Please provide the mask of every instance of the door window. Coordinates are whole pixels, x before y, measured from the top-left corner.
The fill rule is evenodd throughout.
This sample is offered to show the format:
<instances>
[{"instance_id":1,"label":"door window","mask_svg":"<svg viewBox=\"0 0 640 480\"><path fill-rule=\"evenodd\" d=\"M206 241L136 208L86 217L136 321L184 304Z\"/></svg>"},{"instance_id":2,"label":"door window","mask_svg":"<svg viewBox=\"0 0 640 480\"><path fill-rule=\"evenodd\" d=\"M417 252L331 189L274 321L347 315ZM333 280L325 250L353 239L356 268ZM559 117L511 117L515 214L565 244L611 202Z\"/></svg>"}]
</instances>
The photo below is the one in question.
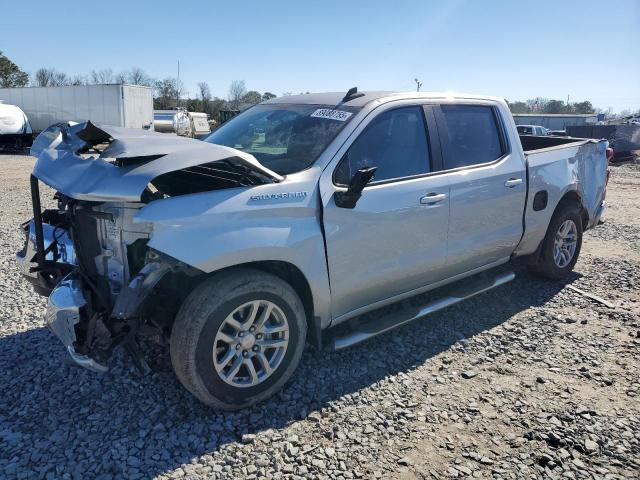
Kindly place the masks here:
<instances>
[{"instance_id":1,"label":"door window","mask_svg":"<svg viewBox=\"0 0 640 480\"><path fill-rule=\"evenodd\" d=\"M445 133L441 132L441 139L443 154L443 162L445 170L491 162L501 157L507 152L501 135L493 108L489 106L475 105L443 105L440 107Z\"/></svg>"},{"instance_id":2,"label":"door window","mask_svg":"<svg viewBox=\"0 0 640 480\"><path fill-rule=\"evenodd\" d=\"M334 182L339 185L347 185L358 169L370 167L377 167L373 182L413 176L428 173L430 169L430 159L423 110L418 105L390 110L380 114L372 121L352 144L336 169L334 176Z\"/></svg>"}]
</instances>

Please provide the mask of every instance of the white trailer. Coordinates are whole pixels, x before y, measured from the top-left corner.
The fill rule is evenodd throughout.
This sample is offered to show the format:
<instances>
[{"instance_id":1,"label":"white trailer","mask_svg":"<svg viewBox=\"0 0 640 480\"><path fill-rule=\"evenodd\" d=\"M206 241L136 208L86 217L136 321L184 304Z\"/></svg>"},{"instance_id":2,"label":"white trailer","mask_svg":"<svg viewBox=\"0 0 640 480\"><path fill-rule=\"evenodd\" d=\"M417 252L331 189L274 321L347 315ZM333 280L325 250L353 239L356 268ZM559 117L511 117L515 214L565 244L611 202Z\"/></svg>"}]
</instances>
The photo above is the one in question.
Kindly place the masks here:
<instances>
[{"instance_id":1,"label":"white trailer","mask_svg":"<svg viewBox=\"0 0 640 480\"><path fill-rule=\"evenodd\" d=\"M20 107L28 117L34 132L39 132L56 123L70 121L82 122L89 120L98 125L109 125L130 128L151 128L153 123L153 103L152 88L142 86L113 84L111 85L92 85L45 87L0 88L0 100Z\"/></svg>"}]
</instances>

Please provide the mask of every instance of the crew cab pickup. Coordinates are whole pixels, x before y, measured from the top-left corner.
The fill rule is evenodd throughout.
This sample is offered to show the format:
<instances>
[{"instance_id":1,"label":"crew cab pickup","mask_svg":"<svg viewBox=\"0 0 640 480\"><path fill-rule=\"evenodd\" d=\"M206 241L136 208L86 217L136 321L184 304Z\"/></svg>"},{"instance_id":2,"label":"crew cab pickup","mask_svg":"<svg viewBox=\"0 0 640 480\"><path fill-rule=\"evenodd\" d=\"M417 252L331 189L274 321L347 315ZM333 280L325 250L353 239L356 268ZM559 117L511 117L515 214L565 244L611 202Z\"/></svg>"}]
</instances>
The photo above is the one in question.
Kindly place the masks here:
<instances>
[{"instance_id":1,"label":"crew cab pickup","mask_svg":"<svg viewBox=\"0 0 640 480\"><path fill-rule=\"evenodd\" d=\"M202 141L85 123L55 124L37 138L31 152L38 157L31 179L34 218L23 225L26 242L17 257L22 273L48 301L46 321L77 364L96 371L107 371L111 353L123 345L140 368L147 368L138 340L145 335L166 342L178 380L199 399L215 408L236 409L261 401L280 389L294 373L306 344L343 348L514 279L509 262L521 256L534 272L556 280L570 273L580 253L583 231L596 226L604 209L608 162L606 141L519 135L506 103L502 99L463 94L359 92L354 88L345 93L310 94L272 99L244 111ZM55 189L56 208L42 209L41 182ZM433 299L407 309L399 308L408 297ZM395 302L399 307L380 309Z\"/></svg>"}]
</instances>

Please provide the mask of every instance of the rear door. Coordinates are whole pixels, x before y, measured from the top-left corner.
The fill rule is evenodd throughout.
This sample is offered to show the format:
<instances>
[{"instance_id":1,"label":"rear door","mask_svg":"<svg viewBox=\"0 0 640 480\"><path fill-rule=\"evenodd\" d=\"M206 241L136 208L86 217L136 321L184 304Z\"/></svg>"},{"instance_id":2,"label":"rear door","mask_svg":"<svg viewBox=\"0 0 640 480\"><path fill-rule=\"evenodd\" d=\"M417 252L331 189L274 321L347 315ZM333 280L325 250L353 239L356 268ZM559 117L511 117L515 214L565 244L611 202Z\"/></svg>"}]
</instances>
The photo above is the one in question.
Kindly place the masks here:
<instances>
[{"instance_id":1,"label":"rear door","mask_svg":"<svg viewBox=\"0 0 640 480\"><path fill-rule=\"evenodd\" d=\"M355 312L442 279L444 274L449 214L449 189L447 176L433 175L435 157L439 157L438 143L435 139L435 122L432 118L433 128L427 129L424 110L420 104L397 107L384 106L366 125L360 125L353 134L355 140L338 152L339 163L326 169L320 184L328 185L323 194L323 215L331 290L333 318L345 317ZM341 208L336 205L333 194L339 187L346 186L358 168L377 166L376 177L363 191L354 209Z\"/></svg>"},{"instance_id":2,"label":"rear door","mask_svg":"<svg viewBox=\"0 0 640 480\"><path fill-rule=\"evenodd\" d=\"M523 215L526 196L526 174L524 161L517 146L511 146L498 110L495 105L478 103L462 104L449 103L434 107L442 150L443 169L450 182L450 221L448 239L447 269L449 277L481 267L507 260L519 242L523 231Z\"/></svg>"}]
</instances>

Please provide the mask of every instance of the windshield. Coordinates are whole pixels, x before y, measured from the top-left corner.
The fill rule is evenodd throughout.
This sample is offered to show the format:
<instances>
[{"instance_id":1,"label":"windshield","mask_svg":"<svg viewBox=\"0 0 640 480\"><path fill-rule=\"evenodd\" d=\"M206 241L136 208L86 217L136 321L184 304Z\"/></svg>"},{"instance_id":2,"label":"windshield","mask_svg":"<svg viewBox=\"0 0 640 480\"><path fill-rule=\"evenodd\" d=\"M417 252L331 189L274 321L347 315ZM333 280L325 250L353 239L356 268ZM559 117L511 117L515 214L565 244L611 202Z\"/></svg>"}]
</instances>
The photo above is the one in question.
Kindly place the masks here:
<instances>
[{"instance_id":1,"label":"windshield","mask_svg":"<svg viewBox=\"0 0 640 480\"><path fill-rule=\"evenodd\" d=\"M281 175L298 172L311 166L328 145L361 108L357 107L295 104L261 104L251 108L226 123L206 138L206 142L231 147L253 155L264 166Z\"/></svg>"}]
</instances>

